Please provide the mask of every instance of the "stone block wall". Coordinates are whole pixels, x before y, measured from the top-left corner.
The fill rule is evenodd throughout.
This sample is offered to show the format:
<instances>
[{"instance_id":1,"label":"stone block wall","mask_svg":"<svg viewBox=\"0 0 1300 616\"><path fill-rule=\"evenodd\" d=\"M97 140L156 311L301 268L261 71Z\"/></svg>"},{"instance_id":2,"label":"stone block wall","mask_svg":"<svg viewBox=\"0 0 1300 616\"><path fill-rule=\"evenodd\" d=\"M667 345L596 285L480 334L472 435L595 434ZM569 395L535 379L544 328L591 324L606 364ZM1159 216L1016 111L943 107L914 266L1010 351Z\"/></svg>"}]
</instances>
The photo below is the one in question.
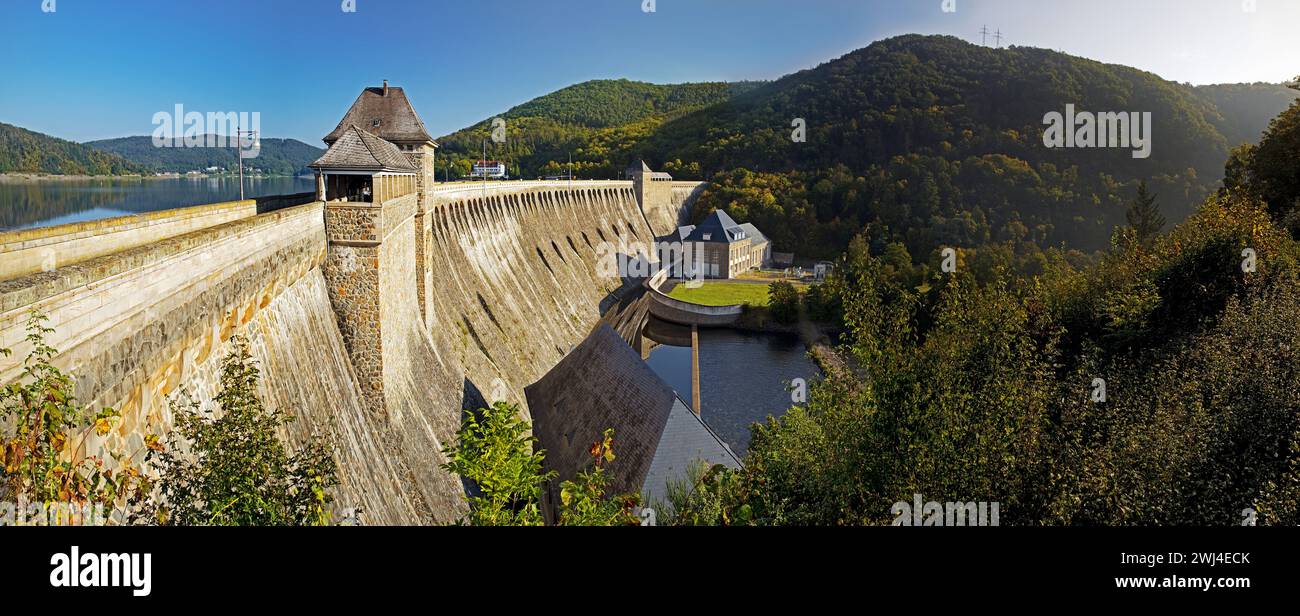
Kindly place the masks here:
<instances>
[{"instance_id":1,"label":"stone block wall","mask_svg":"<svg viewBox=\"0 0 1300 616\"><path fill-rule=\"evenodd\" d=\"M172 421L168 401L184 392L208 404L214 397L220 363L234 334L246 335L263 374L263 401L299 416L286 435L293 446L314 434L325 434L341 467L337 508L363 507L367 523L449 523L465 512L460 480L439 468L442 448L453 441L464 399L509 400L527 408L521 390L550 370L635 283L606 277L596 268L597 246L607 242L624 250L653 241L656 233L628 182L512 183L482 187L432 187L424 215L418 192L380 205L314 203L236 219L126 248L111 243L114 252L0 282L0 347L14 348L14 355L0 359L0 383L16 379L25 352L22 327L29 309L49 314L58 365L75 376L79 398L89 405L122 408L125 418L107 439L87 438L84 453L106 445L137 452L145 434L168 432ZM155 226L186 224L160 219ZM633 318L618 327L637 328Z\"/></svg>"},{"instance_id":2,"label":"stone block wall","mask_svg":"<svg viewBox=\"0 0 1300 616\"><path fill-rule=\"evenodd\" d=\"M30 344L23 341L28 312L35 310L48 317L46 325L54 330L45 341L60 351L53 363L74 377L77 398L89 408L113 407L122 413L122 420L106 440L89 434L82 454L111 443L116 450L142 455L142 438L147 433L164 434L173 425L168 399L195 378L226 341L259 314L280 294L321 263L324 247L319 203L230 223L39 274L0 283L0 348L12 348L14 355L0 358L0 384L19 377Z\"/></svg>"},{"instance_id":3,"label":"stone block wall","mask_svg":"<svg viewBox=\"0 0 1300 616\"><path fill-rule=\"evenodd\" d=\"M415 276L416 291L421 317L426 313L427 300L426 294L428 285L427 281L428 273L426 269L425 248L426 242L430 240L430 227L425 217L427 212L432 208L433 193L436 183L436 148L425 146L415 151L406 154L419 170L416 179L417 203L413 230L416 235L414 248L416 271Z\"/></svg>"},{"instance_id":4,"label":"stone block wall","mask_svg":"<svg viewBox=\"0 0 1300 616\"><path fill-rule=\"evenodd\" d=\"M324 228L327 241L326 256L322 269L339 329L355 370L367 407L372 412L382 416L384 407L383 392L379 300L380 237L383 230L382 206L328 203L324 207Z\"/></svg>"}]
</instances>

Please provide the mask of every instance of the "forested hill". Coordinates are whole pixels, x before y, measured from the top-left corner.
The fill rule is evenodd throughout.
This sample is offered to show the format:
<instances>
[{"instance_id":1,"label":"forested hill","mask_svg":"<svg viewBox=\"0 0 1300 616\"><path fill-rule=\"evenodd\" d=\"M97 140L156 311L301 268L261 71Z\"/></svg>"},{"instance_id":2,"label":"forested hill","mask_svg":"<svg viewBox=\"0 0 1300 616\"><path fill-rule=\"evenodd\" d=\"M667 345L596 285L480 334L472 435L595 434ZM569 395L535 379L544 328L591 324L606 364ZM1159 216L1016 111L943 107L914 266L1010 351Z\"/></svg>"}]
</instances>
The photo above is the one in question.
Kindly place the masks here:
<instances>
[{"instance_id":1,"label":"forested hill","mask_svg":"<svg viewBox=\"0 0 1300 616\"><path fill-rule=\"evenodd\" d=\"M1196 86L1195 91L1215 104L1224 118L1220 128L1231 146L1256 142L1272 120L1300 98L1300 92L1285 85L1266 83L1248 83L1244 84L1223 84Z\"/></svg>"},{"instance_id":2,"label":"forested hill","mask_svg":"<svg viewBox=\"0 0 1300 616\"><path fill-rule=\"evenodd\" d=\"M624 80L590 81L567 87L517 106L498 116L506 121L507 143L498 145L490 141L493 118L441 138L441 160L449 163L452 178L469 175L471 162L481 156L483 141L488 140L488 158L508 161L512 176L525 177L559 174L566 170L569 154L573 155L576 176L588 178L616 177L628 163L624 158L630 146L645 138L665 121L729 100L762 85L756 82L658 85Z\"/></svg>"},{"instance_id":3,"label":"forested hill","mask_svg":"<svg viewBox=\"0 0 1300 616\"><path fill-rule=\"evenodd\" d=\"M134 136L88 142L87 146L124 157L153 172L183 173L196 170L200 171L213 167L233 171L238 169L238 154L234 147L219 148L215 147L155 147L151 136ZM293 139L265 138L260 141L261 148L256 158L245 160L246 166L276 175L293 175L311 172L306 166L324 154L324 150Z\"/></svg>"},{"instance_id":4,"label":"forested hill","mask_svg":"<svg viewBox=\"0 0 1300 616\"><path fill-rule=\"evenodd\" d=\"M34 173L76 175L111 175L144 173L148 170L116 155L99 151L81 144L53 137L0 122L0 173Z\"/></svg>"},{"instance_id":5,"label":"forested hill","mask_svg":"<svg viewBox=\"0 0 1300 616\"><path fill-rule=\"evenodd\" d=\"M1107 247L1112 227L1123 223L1125 206L1141 179L1149 182L1170 222L1181 220L1218 184L1228 151L1227 123L1211 97L1199 95L1191 88L1130 67L1106 64L1049 50L1021 47L998 49L971 44L954 37L907 35L878 42L823 65L788 76L720 104L662 124L651 137L632 145L624 158L643 157L654 166L699 164L701 175L717 185L698 206L727 208L736 219L754 222L782 248L810 256L835 256L862 228L871 227L876 245L899 241L918 259L940 245L972 246L999 241L1049 246L1062 244L1088 251ZM1150 157L1133 158L1131 149L1046 148L1043 142L1045 113L1065 111L1068 104L1087 112L1150 112L1153 124ZM806 143L792 140L793 120L806 120Z\"/></svg>"}]
</instances>

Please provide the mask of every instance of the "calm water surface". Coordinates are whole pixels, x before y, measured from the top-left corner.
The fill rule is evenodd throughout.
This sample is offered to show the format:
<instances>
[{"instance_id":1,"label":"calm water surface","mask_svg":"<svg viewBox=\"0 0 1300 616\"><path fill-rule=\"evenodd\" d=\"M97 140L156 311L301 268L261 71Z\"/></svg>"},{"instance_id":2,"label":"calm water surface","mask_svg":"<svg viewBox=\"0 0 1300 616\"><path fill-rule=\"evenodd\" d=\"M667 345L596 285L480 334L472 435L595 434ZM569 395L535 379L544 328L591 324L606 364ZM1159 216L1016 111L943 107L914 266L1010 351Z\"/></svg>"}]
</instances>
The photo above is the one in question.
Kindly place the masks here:
<instances>
[{"instance_id":1,"label":"calm water surface","mask_svg":"<svg viewBox=\"0 0 1300 616\"><path fill-rule=\"evenodd\" d=\"M750 438L749 427L752 423L765 421L768 416L781 416L792 404L788 383L796 378L810 379L820 375L818 368L806 355L806 348L795 335L756 334L725 329L706 329L700 331L700 361L703 419L740 456L747 451ZM647 362L688 404L691 400L690 348L662 345L653 349Z\"/></svg>"},{"instance_id":2,"label":"calm water surface","mask_svg":"<svg viewBox=\"0 0 1300 616\"><path fill-rule=\"evenodd\" d=\"M12 230L79 222L239 199L239 179L223 178L179 178L157 179L120 178L77 181L0 181L0 230ZM314 191L314 180L310 178L245 178L245 194L247 198Z\"/></svg>"}]
</instances>

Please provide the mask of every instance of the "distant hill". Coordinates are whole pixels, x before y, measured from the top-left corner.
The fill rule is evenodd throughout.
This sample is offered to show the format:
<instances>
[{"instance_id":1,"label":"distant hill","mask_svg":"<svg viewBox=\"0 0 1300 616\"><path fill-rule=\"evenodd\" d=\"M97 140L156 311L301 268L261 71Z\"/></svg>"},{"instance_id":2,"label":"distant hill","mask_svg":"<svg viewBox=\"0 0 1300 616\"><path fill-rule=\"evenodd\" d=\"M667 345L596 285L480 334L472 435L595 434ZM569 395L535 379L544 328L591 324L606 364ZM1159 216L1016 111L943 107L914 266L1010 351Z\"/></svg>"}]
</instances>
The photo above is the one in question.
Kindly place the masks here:
<instances>
[{"instance_id":1,"label":"distant hill","mask_svg":"<svg viewBox=\"0 0 1300 616\"><path fill-rule=\"evenodd\" d=\"M862 228L873 228L881 243L901 242L918 257L940 244L970 246L998 240L1093 250L1105 248L1139 182L1147 181L1170 222L1182 220L1220 181L1230 147L1253 139L1298 94L1276 85L1258 84L1195 87L1166 80L1152 73L1042 49L1023 47L996 49L945 36L905 35L877 42L822 65L769 82L657 85L624 80L584 82L529 101L500 115L507 123L507 144L487 143L487 157L506 160L514 177L564 174L570 155L577 177L616 178L630 161L641 158L681 179L709 179L714 184L697 203L697 218L718 207L765 230L781 248L810 256L835 256ZM1065 111L1067 103L1079 111L1152 113L1152 148L1149 158L1133 158L1131 149L1046 148L1042 142L1044 113ZM490 119L442 138L439 174L449 162L452 179L467 175L492 127ZM806 142L796 143L791 137L795 118L806 121Z\"/></svg>"},{"instance_id":2,"label":"distant hill","mask_svg":"<svg viewBox=\"0 0 1300 616\"><path fill-rule=\"evenodd\" d=\"M488 139L488 158L507 160L515 177L532 177L562 173L566 168L569 155L573 155L576 176L591 178L616 177L629 162L620 158L609 158L607 154L626 150L626 144L639 141L665 122L725 101L758 87L761 83L755 82L660 85L626 80L595 80L573 85L519 105L497 116L506 121L507 143L500 146L491 142L492 118L441 138L440 173L444 162L450 165L452 178L468 175L471 162L481 156L483 140Z\"/></svg>"},{"instance_id":3,"label":"distant hill","mask_svg":"<svg viewBox=\"0 0 1300 616\"><path fill-rule=\"evenodd\" d=\"M148 169L116 155L98 150L87 146L0 122L0 173L37 173L71 175L110 175L147 173Z\"/></svg>"},{"instance_id":4,"label":"distant hill","mask_svg":"<svg viewBox=\"0 0 1300 616\"><path fill-rule=\"evenodd\" d=\"M1230 146L1258 142L1262 133L1268 126L1269 122L1300 98L1300 92L1280 84L1260 83L1243 84L1220 84L1195 87L1195 92L1213 102L1222 114L1223 121L1220 127Z\"/></svg>"},{"instance_id":5,"label":"distant hill","mask_svg":"<svg viewBox=\"0 0 1300 616\"><path fill-rule=\"evenodd\" d=\"M238 170L238 155L235 148L185 147L155 147L151 136L133 136L88 142L87 146L123 157L151 171L179 173L216 167L226 170ZM246 166L259 169L269 174L280 175L294 175L311 172L306 166L324 154L324 150L293 139L265 138L261 140L261 150L256 158L245 161Z\"/></svg>"},{"instance_id":6,"label":"distant hill","mask_svg":"<svg viewBox=\"0 0 1300 616\"><path fill-rule=\"evenodd\" d=\"M715 185L697 204L700 209L724 208L739 220L754 222L782 248L810 255L836 255L862 228L871 228L879 243L902 242L917 259L942 245L973 246L996 240L1095 250L1107 247L1113 226L1125 224L1124 211L1140 180L1148 181L1170 223L1183 219L1220 181L1229 146L1226 118L1210 97L1142 70L1030 47L992 48L945 36L906 35L883 40L812 69L795 73L727 101L664 123L652 135L627 147L624 159L643 157L654 167L677 161L696 165ZM1150 112L1153 116L1150 158L1133 158L1131 149L1046 148L1043 143L1045 113L1065 111L1066 105L1090 112ZM792 120L806 120L807 142L794 142Z\"/></svg>"}]
</instances>

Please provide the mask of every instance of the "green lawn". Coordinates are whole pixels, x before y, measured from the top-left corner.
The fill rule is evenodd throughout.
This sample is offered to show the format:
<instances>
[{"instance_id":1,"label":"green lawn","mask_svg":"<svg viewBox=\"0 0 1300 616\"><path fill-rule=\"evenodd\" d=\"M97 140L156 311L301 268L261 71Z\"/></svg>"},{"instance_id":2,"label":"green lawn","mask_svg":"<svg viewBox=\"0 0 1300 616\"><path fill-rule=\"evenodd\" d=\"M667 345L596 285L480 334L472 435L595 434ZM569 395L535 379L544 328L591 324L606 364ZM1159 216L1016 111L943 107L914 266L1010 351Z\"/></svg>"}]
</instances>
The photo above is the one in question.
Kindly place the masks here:
<instances>
[{"instance_id":1,"label":"green lawn","mask_svg":"<svg viewBox=\"0 0 1300 616\"><path fill-rule=\"evenodd\" d=\"M739 304L749 304L756 307L766 307L769 300L767 285L761 284L715 281L707 281L697 288L687 288L686 283L678 283L668 295L672 298L707 306L721 306Z\"/></svg>"}]
</instances>

